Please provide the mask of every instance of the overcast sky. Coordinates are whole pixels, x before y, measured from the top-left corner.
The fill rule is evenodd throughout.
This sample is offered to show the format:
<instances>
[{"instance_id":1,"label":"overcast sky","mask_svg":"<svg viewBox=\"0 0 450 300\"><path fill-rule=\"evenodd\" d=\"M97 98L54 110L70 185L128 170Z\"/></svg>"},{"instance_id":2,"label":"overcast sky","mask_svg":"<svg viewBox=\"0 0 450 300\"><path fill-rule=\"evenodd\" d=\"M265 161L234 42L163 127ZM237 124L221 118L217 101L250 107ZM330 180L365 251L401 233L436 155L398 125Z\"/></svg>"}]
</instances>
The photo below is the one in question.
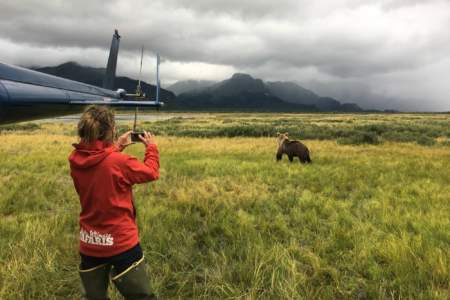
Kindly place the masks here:
<instances>
[{"instance_id":1,"label":"overcast sky","mask_svg":"<svg viewBox=\"0 0 450 300\"><path fill-rule=\"evenodd\" d=\"M389 108L407 110L450 111L450 0L262 0L140 0L76 1L0 0L0 62L29 66L50 66L74 60L84 65L105 67L113 30L117 27L122 37L118 65L118 74L137 78L141 45L145 45L144 80L152 82L155 74L155 53L159 52L164 61L161 67L161 82L166 85L183 79L199 79L222 80L237 72L244 72L265 80L295 81L323 96L332 96L344 101L355 102L366 108Z\"/></svg>"}]
</instances>

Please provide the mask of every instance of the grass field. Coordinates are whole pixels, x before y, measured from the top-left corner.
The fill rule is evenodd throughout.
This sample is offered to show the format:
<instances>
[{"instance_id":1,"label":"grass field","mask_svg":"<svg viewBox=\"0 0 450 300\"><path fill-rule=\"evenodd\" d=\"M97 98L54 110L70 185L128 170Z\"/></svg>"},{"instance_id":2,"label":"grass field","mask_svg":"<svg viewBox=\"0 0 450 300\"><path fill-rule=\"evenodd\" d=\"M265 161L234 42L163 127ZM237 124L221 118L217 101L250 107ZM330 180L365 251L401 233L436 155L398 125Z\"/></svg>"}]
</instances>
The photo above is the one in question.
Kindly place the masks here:
<instances>
[{"instance_id":1,"label":"grass field","mask_svg":"<svg viewBox=\"0 0 450 300\"><path fill-rule=\"evenodd\" d=\"M135 195L141 241L147 260L153 288L160 299L450 299L450 115L335 115L201 114L188 119L180 118L140 125L157 132L161 158L161 179L156 183L135 187ZM0 128L0 299L79 299L78 258L78 223L79 203L69 175L67 157L77 139L74 124L28 124ZM275 162L276 142L273 133L287 130L292 137L301 138L311 151L312 165L289 163L286 158L280 163ZM143 157L143 145L133 145L125 152ZM111 289L112 300L121 298ZM130 125L120 124L121 131Z\"/></svg>"}]
</instances>

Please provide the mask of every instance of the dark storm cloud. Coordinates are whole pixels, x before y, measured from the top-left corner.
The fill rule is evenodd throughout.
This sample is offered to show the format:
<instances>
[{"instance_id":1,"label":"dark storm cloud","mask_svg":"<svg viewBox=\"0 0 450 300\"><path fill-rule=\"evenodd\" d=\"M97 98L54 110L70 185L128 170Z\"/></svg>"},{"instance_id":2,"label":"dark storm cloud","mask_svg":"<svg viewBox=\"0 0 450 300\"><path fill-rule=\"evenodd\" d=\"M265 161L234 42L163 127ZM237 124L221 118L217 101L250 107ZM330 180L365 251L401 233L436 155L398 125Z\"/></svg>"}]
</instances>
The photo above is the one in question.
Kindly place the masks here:
<instances>
[{"instance_id":1,"label":"dark storm cloud","mask_svg":"<svg viewBox=\"0 0 450 300\"><path fill-rule=\"evenodd\" d=\"M56 64L70 59L97 66L104 66L113 28L118 28L123 36L118 70L132 76L140 46L144 45L148 53L161 53L166 61L166 77L170 80L213 76L215 80L234 71L246 71L260 77L275 80L317 81L338 87L333 89L320 88L319 92L324 91L338 96L339 85L346 91L356 91L347 98L363 103L370 98L359 90L372 91L378 95L394 96L411 102L411 96L429 96L438 99L432 109L450 109L450 103L441 95L448 92L438 83L439 91L433 91L428 84L420 84L409 93L402 87L410 84L412 74L417 78L434 68L442 72L441 62L447 64L447 55L450 51L450 37L447 32L450 25L450 5L448 1L382 0L374 1L352 0L321 1L287 0L270 1L248 0L213 1L209 0L113 1L0 1L0 59L14 63L30 65ZM390 86L390 80L397 80L397 88Z\"/></svg>"},{"instance_id":2,"label":"dark storm cloud","mask_svg":"<svg viewBox=\"0 0 450 300\"><path fill-rule=\"evenodd\" d=\"M218 1L204 0L191 1L179 0L168 0L164 1L172 7L177 8L182 7L189 10L195 11L198 13L205 13L222 14L236 16L243 18L258 18L271 16L280 17L287 16L298 11L307 2L296 0L282 0L272 1L250 0L245 1L239 0Z\"/></svg>"}]
</instances>

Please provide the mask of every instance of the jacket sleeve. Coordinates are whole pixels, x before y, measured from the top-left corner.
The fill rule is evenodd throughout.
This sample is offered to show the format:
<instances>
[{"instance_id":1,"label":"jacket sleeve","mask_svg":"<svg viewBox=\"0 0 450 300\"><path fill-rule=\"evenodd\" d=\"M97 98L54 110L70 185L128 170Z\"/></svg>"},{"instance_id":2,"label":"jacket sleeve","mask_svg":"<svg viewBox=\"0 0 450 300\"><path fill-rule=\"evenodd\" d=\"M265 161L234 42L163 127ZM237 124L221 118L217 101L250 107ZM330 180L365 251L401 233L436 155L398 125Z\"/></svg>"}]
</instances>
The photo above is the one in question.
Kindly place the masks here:
<instances>
[{"instance_id":1,"label":"jacket sleeve","mask_svg":"<svg viewBox=\"0 0 450 300\"><path fill-rule=\"evenodd\" d=\"M127 183L131 185L136 184L143 183L156 180L159 178L159 155L157 147L155 144L151 144L146 147L145 157L143 163L138 160L134 157L128 157L124 164L123 170L123 174Z\"/></svg>"}]
</instances>

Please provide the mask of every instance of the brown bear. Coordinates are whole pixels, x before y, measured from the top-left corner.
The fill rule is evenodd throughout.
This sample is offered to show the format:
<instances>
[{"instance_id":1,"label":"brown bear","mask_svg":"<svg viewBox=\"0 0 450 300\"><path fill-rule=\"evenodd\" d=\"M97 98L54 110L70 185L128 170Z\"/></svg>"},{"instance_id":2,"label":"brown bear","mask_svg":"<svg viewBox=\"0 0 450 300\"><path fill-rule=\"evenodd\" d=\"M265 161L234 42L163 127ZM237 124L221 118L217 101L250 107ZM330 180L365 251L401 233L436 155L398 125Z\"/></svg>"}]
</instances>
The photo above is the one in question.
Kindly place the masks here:
<instances>
[{"instance_id":1,"label":"brown bear","mask_svg":"<svg viewBox=\"0 0 450 300\"><path fill-rule=\"evenodd\" d=\"M297 156L301 163L311 163L311 161L308 148L302 143L296 140L289 140L288 133L283 133L285 134L278 133L277 141L278 143L278 150L276 156L277 161L281 160L283 154L287 154L290 162L292 162L294 157Z\"/></svg>"}]
</instances>

